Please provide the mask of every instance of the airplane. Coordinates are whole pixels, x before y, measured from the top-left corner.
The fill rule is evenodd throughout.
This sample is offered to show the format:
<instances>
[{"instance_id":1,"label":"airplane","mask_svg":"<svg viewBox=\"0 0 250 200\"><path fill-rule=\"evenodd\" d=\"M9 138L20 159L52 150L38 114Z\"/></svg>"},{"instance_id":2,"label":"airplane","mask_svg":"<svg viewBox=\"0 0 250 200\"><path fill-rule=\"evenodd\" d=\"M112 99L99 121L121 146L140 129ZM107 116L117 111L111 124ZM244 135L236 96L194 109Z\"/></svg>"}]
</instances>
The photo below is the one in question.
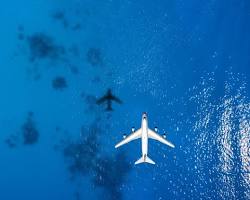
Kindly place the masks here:
<instances>
[{"instance_id":1,"label":"airplane","mask_svg":"<svg viewBox=\"0 0 250 200\"><path fill-rule=\"evenodd\" d=\"M160 135L155 132L158 132L158 128L156 127L155 126L155 131L151 130L148 126L148 119L147 114L145 111L142 115L141 129L140 127L136 132L134 127L132 127L132 133L129 135L128 136L124 135L123 137L124 139L116 145L115 144L115 148L117 148L131 141L136 139L141 138L142 157L134 163L136 164L145 163L155 164L155 162L148 157L148 138L156 140L160 142L173 148L175 147L174 144L173 144L165 139L166 138L166 134L163 134L163 136Z\"/></svg>"},{"instance_id":2,"label":"airplane","mask_svg":"<svg viewBox=\"0 0 250 200\"><path fill-rule=\"evenodd\" d=\"M108 89L105 95L97 100L96 103L99 105L105 102L107 102L107 106L106 111L113 111L112 106L112 101L114 101L120 104L122 104L122 101L118 98L112 94L111 89Z\"/></svg>"}]
</instances>

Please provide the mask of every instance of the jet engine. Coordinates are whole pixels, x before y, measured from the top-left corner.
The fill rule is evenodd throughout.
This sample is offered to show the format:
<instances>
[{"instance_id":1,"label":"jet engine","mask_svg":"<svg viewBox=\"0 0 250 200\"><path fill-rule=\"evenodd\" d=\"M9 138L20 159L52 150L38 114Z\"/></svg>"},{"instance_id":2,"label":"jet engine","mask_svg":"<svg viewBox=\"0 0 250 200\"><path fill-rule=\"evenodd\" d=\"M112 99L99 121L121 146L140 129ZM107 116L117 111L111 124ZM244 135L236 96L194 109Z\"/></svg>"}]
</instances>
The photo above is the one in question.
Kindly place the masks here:
<instances>
[{"instance_id":1,"label":"jet engine","mask_svg":"<svg viewBox=\"0 0 250 200\"><path fill-rule=\"evenodd\" d=\"M131 131L132 129L132 132L135 132L135 127L132 127Z\"/></svg>"},{"instance_id":2,"label":"jet engine","mask_svg":"<svg viewBox=\"0 0 250 200\"><path fill-rule=\"evenodd\" d=\"M162 136L165 140L166 137L166 134L165 132Z\"/></svg>"},{"instance_id":3,"label":"jet engine","mask_svg":"<svg viewBox=\"0 0 250 200\"><path fill-rule=\"evenodd\" d=\"M126 134L123 134L123 139L124 139L128 136Z\"/></svg>"},{"instance_id":4,"label":"jet engine","mask_svg":"<svg viewBox=\"0 0 250 200\"><path fill-rule=\"evenodd\" d=\"M158 132L158 127L156 127L154 128L155 132Z\"/></svg>"}]
</instances>

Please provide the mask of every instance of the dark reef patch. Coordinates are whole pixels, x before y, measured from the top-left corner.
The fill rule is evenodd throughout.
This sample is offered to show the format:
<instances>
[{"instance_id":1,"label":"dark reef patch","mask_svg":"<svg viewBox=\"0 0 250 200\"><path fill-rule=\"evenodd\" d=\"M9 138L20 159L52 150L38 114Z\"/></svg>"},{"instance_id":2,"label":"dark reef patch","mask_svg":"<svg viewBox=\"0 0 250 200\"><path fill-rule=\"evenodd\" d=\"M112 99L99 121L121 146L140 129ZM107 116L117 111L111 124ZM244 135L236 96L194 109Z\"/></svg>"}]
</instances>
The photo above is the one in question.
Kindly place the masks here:
<instances>
[{"instance_id":1,"label":"dark reef patch","mask_svg":"<svg viewBox=\"0 0 250 200\"><path fill-rule=\"evenodd\" d=\"M122 199L121 186L127 175L131 169L131 167L127 160L124 152L119 153L114 156L102 156L101 153L102 146L101 145L98 138L102 133L102 129L101 129L95 125L93 125L87 128L82 128L81 135L82 136L75 140L67 139L69 140L62 140L60 146L56 149L61 151L67 163L67 167L70 173L73 180L80 177L87 176L91 178L93 186L102 188L105 193L104 199L114 199L118 200Z\"/></svg>"},{"instance_id":2,"label":"dark reef patch","mask_svg":"<svg viewBox=\"0 0 250 200\"><path fill-rule=\"evenodd\" d=\"M99 154L99 144L97 141L98 128L94 126L90 126L92 127L86 128L82 127L81 134L80 138L79 138L75 140L69 139L65 140L61 140L61 144L56 146L58 147L56 149L62 150L63 154L63 155L67 162L69 171L73 179L79 175L84 175L88 174L92 170L94 165L95 165L95 157L96 159L98 152ZM82 136L84 135L85 137Z\"/></svg>"},{"instance_id":3,"label":"dark reef patch","mask_svg":"<svg viewBox=\"0 0 250 200\"><path fill-rule=\"evenodd\" d=\"M64 47L57 45L56 45L51 37L43 33L35 33L27 38L28 45L30 50L30 61L34 61L38 59L49 59L53 60L58 59L64 54L65 54L65 50Z\"/></svg>"},{"instance_id":4,"label":"dark reef patch","mask_svg":"<svg viewBox=\"0 0 250 200\"><path fill-rule=\"evenodd\" d=\"M25 31L24 30L24 29L23 25L19 25L18 27L18 31L21 32Z\"/></svg>"},{"instance_id":5,"label":"dark reef patch","mask_svg":"<svg viewBox=\"0 0 250 200\"><path fill-rule=\"evenodd\" d=\"M81 30L82 27L80 23L76 23L76 24L72 26L72 30L75 31Z\"/></svg>"},{"instance_id":6,"label":"dark reef patch","mask_svg":"<svg viewBox=\"0 0 250 200\"><path fill-rule=\"evenodd\" d=\"M68 19L66 15L66 12L60 10L55 12L52 15L52 19L54 19L54 20L59 22L62 23L62 24L65 29L70 28L72 29L70 30L76 31L80 30L82 28L80 23L79 22L77 23L72 22L72 24ZM75 25L72 25L73 24Z\"/></svg>"},{"instance_id":7,"label":"dark reef patch","mask_svg":"<svg viewBox=\"0 0 250 200\"><path fill-rule=\"evenodd\" d=\"M18 33L18 39L20 40L24 40L25 38L25 37L24 33Z\"/></svg>"},{"instance_id":8,"label":"dark reef patch","mask_svg":"<svg viewBox=\"0 0 250 200\"><path fill-rule=\"evenodd\" d=\"M19 132L15 134L10 135L5 141L5 142L10 148L14 148L21 144L28 145L32 145L37 143L39 139L39 135L40 135L35 122L33 118L33 113L29 111L28 116L25 122L21 127L21 132Z\"/></svg>"},{"instance_id":9,"label":"dark reef patch","mask_svg":"<svg viewBox=\"0 0 250 200\"><path fill-rule=\"evenodd\" d=\"M65 78L61 76L59 76L55 78L52 80L52 87L56 90L62 90L66 88L67 88L68 84L67 86L67 82Z\"/></svg>"},{"instance_id":10,"label":"dark reef patch","mask_svg":"<svg viewBox=\"0 0 250 200\"><path fill-rule=\"evenodd\" d=\"M22 25L19 25L18 28L18 39L20 40L24 40L25 39L24 28Z\"/></svg>"},{"instance_id":11,"label":"dark reef patch","mask_svg":"<svg viewBox=\"0 0 250 200\"><path fill-rule=\"evenodd\" d=\"M75 75L79 74L79 70L76 66L70 65L69 68L71 73Z\"/></svg>"},{"instance_id":12,"label":"dark reef patch","mask_svg":"<svg viewBox=\"0 0 250 200\"><path fill-rule=\"evenodd\" d=\"M37 143L39 138L39 133L36 127L36 125L33 119L33 113L29 113L29 114L26 121L23 125L21 129L22 131L23 140L23 144L27 145L31 145Z\"/></svg>"},{"instance_id":13,"label":"dark reef patch","mask_svg":"<svg viewBox=\"0 0 250 200\"><path fill-rule=\"evenodd\" d=\"M94 113L92 112L96 111L97 106L96 103L97 98L95 96L86 94L83 92L81 94L81 98L84 100L87 107L86 106L85 112L90 113L88 112Z\"/></svg>"},{"instance_id":14,"label":"dark reef patch","mask_svg":"<svg viewBox=\"0 0 250 200\"><path fill-rule=\"evenodd\" d=\"M103 64L103 57L100 49L96 48L91 48L87 51L86 56L87 62L93 66L99 66Z\"/></svg>"},{"instance_id":15,"label":"dark reef patch","mask_svg":"<svg viewBox=\"0 0 250 200\"><path fill-rule=\"evenodd\" d=\"M19 137L15 134L13 134L9 136L5 141L5 142L10 148L14 148L17 147L19 141Z\"/></svg>"},{"instance_id":16,"label":"dark reef patch","mask_svg":"<svg viewBox=\"0 0 250 200\"><path fill-rule=\"evenodd\" d=\"M63 11L57 11L53 13L52 16L53 19L62 23L64 27L64 28L68 28L69 24L68 20L66 19L65 12Z\"/></svg>"},{"instance_id":17,"label":"dark reef patch","mask_svg":"<svg viewBox=\"0 0 250 200\"><path fill-rule=\"evenodd\" d=\"M52 18L54 18L56 20L64 20L65 19L65 15L63 11L57 11L52 14Z\"/></svg>"},{"instance_id":18,"label":"dark reef patch","mask_svg":"<svg viewBox=\"0 0 250 200\"><path fill-rule=\"evenodd\" d=\"M122 199L122 196L120 187L122 184L126 176L131 169L131 165L128 163L124 152L119 152L114 158L110 157L106 157L100 158L96 161L95 170L94 169L95 173L93 180L95 186L104 188L108 193L109 194L108 199L116 200L121 199Z\"/></svg>"},{"instance_id":19,"label":"dark reef patch","mask_svg":"<svg viewBox=\"0 0 250 200\"><path fill-rule=\"evenodd\" d=\"M28 57L32 65L26 66L26 70L28 78L35 80L40 80L42 76L44 71L52 67L57 68L64 68L68 70L75 75L79 74L79 70L74 61L79 60L80 55L80 51L77 45L73 44L68 48L63 45L57 44L53 38L47 34L42 32L37 32L26 37L22 30L21 32L19 27L18 31L19 31L18 35L19 39L25 41L28 48ZM60 87L60 85L54 87L58 89L62 89L65 87ZM44 63L41 61L49 61L49 63ZM60 63L60 65L57 64Z\"/></svg>"}]
</instances>

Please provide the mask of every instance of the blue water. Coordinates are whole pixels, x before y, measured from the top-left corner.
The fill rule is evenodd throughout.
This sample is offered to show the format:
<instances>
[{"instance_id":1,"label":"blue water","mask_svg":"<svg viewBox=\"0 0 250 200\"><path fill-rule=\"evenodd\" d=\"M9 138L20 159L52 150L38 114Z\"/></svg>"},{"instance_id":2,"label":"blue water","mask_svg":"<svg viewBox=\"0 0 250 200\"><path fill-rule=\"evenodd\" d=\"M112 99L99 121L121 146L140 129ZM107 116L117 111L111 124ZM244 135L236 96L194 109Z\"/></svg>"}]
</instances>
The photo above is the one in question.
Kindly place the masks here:
<instances>
[{"instance_id":1,"label":"blue water","mask_svg":"<svg viewBox=\"0 0 250 200\"><path fill-rule=\"evenodd\" d=\"M0 35L0 89L1 93L0 104L0 200L32 200L57 199L64 200L101 199L155 199L159 200L176 199L250 199L250 72L250 0L233 0L151 1L139 1L56 0L16 1L2 2L0 9L1 30ZM144 164L134 166L134 162L141 157L140 141L134 141L118 149L113 146L121 140L124 133L129 134L132 127L140 128L141 115L145 110L148 114L150 128L158 127L160 133L166 133L168 140L175 144L176 148L172 149L155 141L149 141L149 157L156 162L155 166ZM105 94L108 88L123 101L121 105L114 103L112 112L105 112L105 106L96 105L96 100Z\"/></svg>"}]
</instances>

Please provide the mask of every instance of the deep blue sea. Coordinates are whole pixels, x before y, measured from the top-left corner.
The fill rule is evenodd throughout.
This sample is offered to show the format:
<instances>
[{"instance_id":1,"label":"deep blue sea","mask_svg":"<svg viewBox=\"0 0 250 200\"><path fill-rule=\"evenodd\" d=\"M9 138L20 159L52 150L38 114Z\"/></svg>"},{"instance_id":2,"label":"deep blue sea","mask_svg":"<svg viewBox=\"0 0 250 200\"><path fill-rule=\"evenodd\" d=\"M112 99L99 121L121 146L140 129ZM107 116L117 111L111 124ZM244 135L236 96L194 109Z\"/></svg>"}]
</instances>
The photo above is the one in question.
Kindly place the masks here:
<instances>
[{"instance_id":1,"label":"deep blue sea","mask_svg":"<svg viewBox=\"0 0 250 200\"><path fill-rule=\"evenodd\" d=\"M0 200L170 200L250 200L250 21L250 0L165 0L124 0L11 0L2 2L0 9L0 173ZM135 140L117 149L113 146L123 139L123 134L131 134L131 127L140 128L142 112L148 112L148 122L151 129L157 126L160 134L166 134L166 138L175 145L175 149L153 140L149 140L149 157L157 163L154 165L147 164L133 165L141 156L141 140ZM106 111L106 105L95 103L104 95L109 88L123 103L112 102L112 111Z\"/></svg>"}]
</instances>

